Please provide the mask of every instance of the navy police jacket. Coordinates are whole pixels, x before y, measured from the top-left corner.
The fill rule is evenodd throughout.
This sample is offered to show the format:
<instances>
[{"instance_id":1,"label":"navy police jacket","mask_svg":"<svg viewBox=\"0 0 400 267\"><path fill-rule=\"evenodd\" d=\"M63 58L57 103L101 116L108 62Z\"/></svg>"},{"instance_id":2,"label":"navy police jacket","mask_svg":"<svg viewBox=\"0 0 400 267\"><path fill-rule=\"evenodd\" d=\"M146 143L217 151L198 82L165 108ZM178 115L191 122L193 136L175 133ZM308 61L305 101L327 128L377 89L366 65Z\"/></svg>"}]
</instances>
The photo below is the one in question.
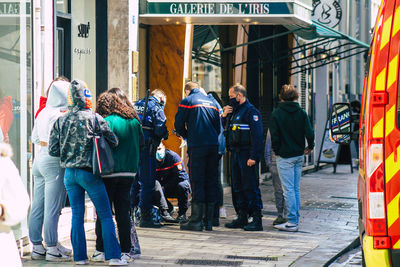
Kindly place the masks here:
<instances>
[{"instance_id":1,"label":"navy police jacket","mask_svg":"<svg viewBox=\"0 0 400 267\"><path fill-rule=\"evenodd\" d=\"M175 117L175 128L178 134L187 139L188 148L193 147L216 145L218 146L218 136L220 132L220 122L219 111L214 102L209 97L204 95L197 89L192 89L188 97L184 98L179 105L177 113Z\"/></svg>"},{"instance_id":2,"label":"navy police jacket","mask_svg":"<svg viewBox=\"0 0 400 267\"><path fill-rule=\"evenodd\" d=\"M145 99L141 99L135 103L135 108L142 124L145 141L148 142L151 137L159 141L162 139L168 139L168 131L166 125L166 118L163 109L163 107L158 100L154 97L150 95L148 103L146 114L146 118L143 118L143 114L145 105Z\"/></svg>"},{"instance_id":3,"label":"navy police jacket","mask_svg":"<svg viewBox=\"0 0 400 267\"><path fill-rule=\"evenodd\" d=\"M165 156L162 162L157 161L156 176L157 180L159 181L162 186L166 187L171 186L175 186L179 183L185 180L188 180L189 178L185 170L184 165L179 155L173 151L169 150L170 149L165 149Z\"/></svg>"},{"instance_id":4,"label":"navy police jacket","mask_svg":"<svg viewBox=\"0 0 400 267\"><path fill-rule=\"evenodd\" d=\"M263 131L261 117L260 113L246 98L246 101L233 111L229 121L224 118L223 124L228 123L228 139L232 132L234 130L238 131L239 129L244 131L244 133L248 133L249 143L245 145L241 146L239 141L237 145L228 144L232 147L238 148L242 151L245 150L249 150L249 158L259 162L261 158L263 151ZM240 137L246 136L244 134L240 134Z\"/></svg>"}]
</instances>

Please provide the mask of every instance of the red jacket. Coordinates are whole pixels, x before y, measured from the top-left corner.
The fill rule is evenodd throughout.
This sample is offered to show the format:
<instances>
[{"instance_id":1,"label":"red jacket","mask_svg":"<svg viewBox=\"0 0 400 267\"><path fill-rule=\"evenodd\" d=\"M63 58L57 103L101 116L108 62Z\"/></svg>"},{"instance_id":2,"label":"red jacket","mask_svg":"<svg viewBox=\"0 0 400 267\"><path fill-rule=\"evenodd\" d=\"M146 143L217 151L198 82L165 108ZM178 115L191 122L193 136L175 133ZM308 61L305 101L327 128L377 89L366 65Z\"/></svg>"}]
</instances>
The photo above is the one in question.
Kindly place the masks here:
<instances>
[{"instance_id":1,"label":"red jacket","mask_svg":"<svg viewBox=\"0 0 400 267\"><path fill-rule=\"evenodd\" d=\"M47 102L47 98L42 96L41 95L40 100L39 108L35 115L35 119L36 119L38 115L45 107Z\"/></svg>"},{"instance_id":2,"label":"red jacket","mask_svg":"<svg viewBox=\"0 0 400 267\"><path fill-rule=\"evenodd\" d=\"M13 115L12 110L13 108L12 99L11 95L0 100L0 127L3 133L5 143L9 143L9 141L8 132L12 124L13 120Z\"/></svg>"}]
</instances>

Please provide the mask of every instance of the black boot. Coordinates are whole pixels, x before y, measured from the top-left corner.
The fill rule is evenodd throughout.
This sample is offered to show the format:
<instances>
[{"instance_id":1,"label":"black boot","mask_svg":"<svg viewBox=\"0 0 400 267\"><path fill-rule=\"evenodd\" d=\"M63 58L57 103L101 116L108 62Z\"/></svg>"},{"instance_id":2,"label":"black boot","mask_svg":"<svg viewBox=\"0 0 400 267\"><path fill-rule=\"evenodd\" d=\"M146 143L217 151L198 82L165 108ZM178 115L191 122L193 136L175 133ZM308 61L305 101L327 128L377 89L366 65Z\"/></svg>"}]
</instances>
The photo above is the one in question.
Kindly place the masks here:
<instances>
[{"instance_id":1,"label":"black boot","mask_svg":"<svg viewBox=\"0 0 400 267\"><path fill-rule=\"evenodd\" d=\"M244 227L244 230L247 231L263 231L262 220L262 215L260 210L258 210L252 213L253 221L249 224Z\"/></svg>"},{"instance_id":2,"label":"black boot","mask_svg":"<svg viewBox=\"0 0 400 267\"><path fill-rule=\"evenodd\" d=\"M218 226L220 225L219 218L220 214L219 212L219 208L220 208L218 203L217 202L214 206L213 224L213 226L219 227Z\"/></svg>"},{"instance_id":3,"label":"black boot","mask_svg":"<svg viewBox=\"0 0 400 267\"><path fill-rule=\"evenodd\" d=\"M203 221L202 223L203 216L203 212L205 209L205 203L195 202L193 202L191 208L192 206L192 212L189 221L180 225L180 229L182 230L201 231L203 230Z\"/></svg>"},{"instance_id":4,"label":"black boot","mask_svg":"<svg viewBox=\"0 0 400 267\"><path fill-rule=\"evenodd\" d=\"M247 213L243 211L239 211L237 219L233 220L231 223L227 223L226 222L225 227L230 228L243 228L248 224L248 220Z\"/></svg>"},{"instance_id":5,"label":"black boot","mask_svg":"<svg viewBox=\"0 0 400 267\"><path fill-rule=\"evenodd\" d=\"M205 230L208 231L212 231L214 217L214 213L215 203L213 202L206 204L205 222Z\"/></svg>"},{"instance_id":6,"label":"black boot","mask_svg":"<svg viewBox=\"0 0 400 267\"><path fill-rule=\"evenodd\" d=\"M149 209L141 212L141 217L140 221L139 226L145 228L159 228L162 226L159 222L155 222L152 217L151 209Z\"/></svg>"}]
</instances>

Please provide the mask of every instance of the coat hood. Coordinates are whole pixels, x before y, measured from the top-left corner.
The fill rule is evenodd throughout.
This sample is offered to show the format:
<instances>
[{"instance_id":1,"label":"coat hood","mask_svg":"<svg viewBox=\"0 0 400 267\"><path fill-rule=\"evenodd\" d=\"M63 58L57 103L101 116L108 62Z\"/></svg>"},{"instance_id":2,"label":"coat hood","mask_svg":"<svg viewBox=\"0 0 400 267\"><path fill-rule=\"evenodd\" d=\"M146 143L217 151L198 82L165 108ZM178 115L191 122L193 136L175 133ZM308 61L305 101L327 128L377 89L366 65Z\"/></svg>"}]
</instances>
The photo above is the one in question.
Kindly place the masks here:
<instances>
[{"instance_id":1,"label":"coat hood","mask_svg":"<svg viewBox=\"0 0 400 267\"><path fill-rule=\"evenodd\" d=\"M83 81L75 79L71 83L70 89L68 91L68 105L71 107L77 107L80 109L91 109L92 107L92 99L90 90L87 88L87 84Z\"/></svg>"},{"instance_id":2,"label":"coat hood","mask_svg":"<svg viewBox=\"0 0 400 267\"><path fill-rule=\"evenodd\" d=\"M67 97L70 84L69 82L63 81L57 81L53 82L49 91L48 100L47 98L46 106L54 108L58 108L65 109L67 108Z\"/></svg>"},{"instance_id":3,"label":"coat hood","mask_svg":"<svg viewBox=\"0 0 400 267\"><path fill-rule=\"evenodd\" d=\"M279 104L279 108L280 108L285 111L289 113L294 113L302 109L300 108L299 104L296 102L283 102Z\"/></svg>"}]
</instances>

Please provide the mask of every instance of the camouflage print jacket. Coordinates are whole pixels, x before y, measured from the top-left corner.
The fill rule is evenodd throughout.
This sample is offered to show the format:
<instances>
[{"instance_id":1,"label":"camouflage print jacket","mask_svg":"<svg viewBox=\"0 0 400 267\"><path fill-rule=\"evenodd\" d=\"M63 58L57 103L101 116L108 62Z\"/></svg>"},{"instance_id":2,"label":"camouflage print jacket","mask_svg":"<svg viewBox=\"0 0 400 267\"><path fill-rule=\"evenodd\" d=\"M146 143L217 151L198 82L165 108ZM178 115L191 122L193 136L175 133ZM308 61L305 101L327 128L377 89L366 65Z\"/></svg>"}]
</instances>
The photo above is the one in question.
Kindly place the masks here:
<instances>
[{"instance_id":1,"label":"camouflage print jacket","mask_svg":"<svg viewBox=\"0 0 400 267\"><path fill-rule=\"evenodd\" d=\"M93 130L94 121L96 116L97 120L95 132L102 132L112 148L118 145L118 139L110 129L107 122L98 114L92 112L91 107L91 99L90 92L87 88L85 83L75 79L71 84L68 94L68 100L71 108L69 112L57 120L54 125L50 134L49 145L49 154L52 156L60 157L60 164L62 168L92 168Z\"/></svg>"}]
</instances>

